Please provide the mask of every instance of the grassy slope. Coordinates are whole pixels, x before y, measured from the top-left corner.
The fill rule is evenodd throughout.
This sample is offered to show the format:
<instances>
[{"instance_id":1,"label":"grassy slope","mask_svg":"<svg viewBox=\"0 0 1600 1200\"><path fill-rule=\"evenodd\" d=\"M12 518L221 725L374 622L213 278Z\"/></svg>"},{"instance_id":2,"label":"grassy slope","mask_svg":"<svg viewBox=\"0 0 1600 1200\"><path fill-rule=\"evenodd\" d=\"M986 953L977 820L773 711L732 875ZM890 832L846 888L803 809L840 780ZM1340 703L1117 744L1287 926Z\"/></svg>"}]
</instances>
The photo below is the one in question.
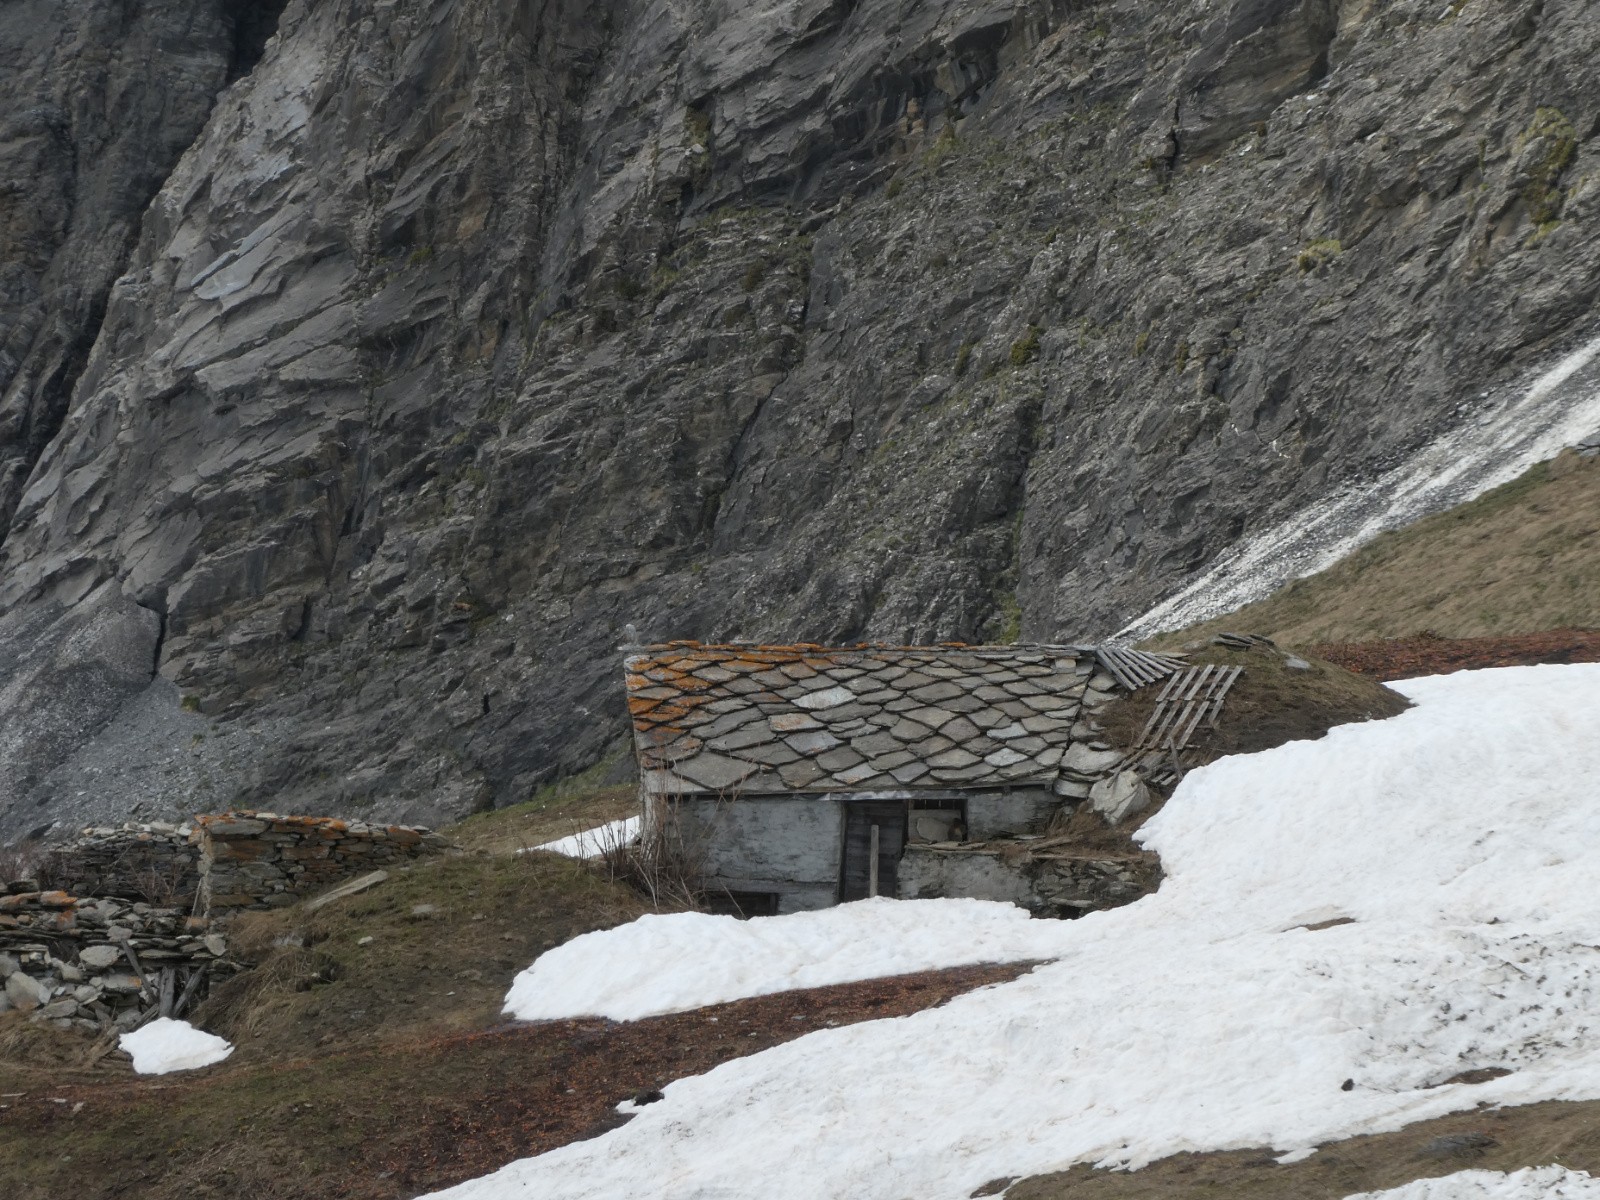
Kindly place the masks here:
<instances>
[{"instance_id":1,"label":"grassy slope","mask_svg":"<svg viewBox=\"0 0 1600 1200\"><path fill-rule=\"evenodd\" d=\"M256 1200L386 1194L355 1182L387 1179L400 1196L451 1178L449 1143L422 1156L409 1151L420 1129L470 1126L473 1107L530 1075L554 1073L567 1052L560 1040L534 1041L509 1055L492 1034L509 980L544 950L583 932L631 920L645 909L638 896L559 856L468 852L397 870L379 887L308 914L298 908L240 916L232 933L235 949L261 966L217 989L193 1016L196 1023L236 1041L236 1054L216 1067L167 1079L135 1079L126 1063L110 1057L90 1065L83 1041L13 1016L0 1018L0 1095L11 1094L10 1111L0 1110L0 1177L7 1200L125 1195L153 1199L250 1194ZM542 819L592 824L610 817L617 800L611 791L566 789ZM472 838L517 843L541 810L476 819ZM85 1104L81 1111L37 1101L64 1092Z\"/></svg>"},{"instance_id":2,"label":"grassy slope","mask_svg":"<svg viewBox=\"0 0 1600 1200\"><path fill-rule=\"evenodd\" d=\"M1225 629L1262 633L1290 646L1398 637L1427 630L1452 637L1522 633L1562 627L1600 627L1600 458L1583 459L1570 451L1474 501L1384 535L1323 572L1292 583L1266 599L1225 616L1154 639L1154 644L1173 647Z\"/></svg>"}]
</instances>

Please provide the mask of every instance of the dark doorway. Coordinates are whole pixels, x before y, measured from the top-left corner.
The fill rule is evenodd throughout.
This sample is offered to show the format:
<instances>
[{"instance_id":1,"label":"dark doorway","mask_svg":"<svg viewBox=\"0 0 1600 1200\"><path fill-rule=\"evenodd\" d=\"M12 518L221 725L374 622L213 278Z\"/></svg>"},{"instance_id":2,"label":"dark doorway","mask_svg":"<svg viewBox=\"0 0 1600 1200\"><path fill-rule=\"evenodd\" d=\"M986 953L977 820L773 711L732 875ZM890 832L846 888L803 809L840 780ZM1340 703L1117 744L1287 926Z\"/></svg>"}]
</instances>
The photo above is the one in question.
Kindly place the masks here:
<instances>
[{"instance_id":1,"label":"dark doorway","mask_svg":"<svg viewBox=\"0 0 1600 1200\"><path fill-rule=\"evenodd\" d=\"M871 895L873 830L877 829L877 895L892 897L896 895L897 869L905 839L906 805L902 802L862 802L845 802L845 825L840 888L840 902L861 899Z\"/></svg>"}]
</instances>

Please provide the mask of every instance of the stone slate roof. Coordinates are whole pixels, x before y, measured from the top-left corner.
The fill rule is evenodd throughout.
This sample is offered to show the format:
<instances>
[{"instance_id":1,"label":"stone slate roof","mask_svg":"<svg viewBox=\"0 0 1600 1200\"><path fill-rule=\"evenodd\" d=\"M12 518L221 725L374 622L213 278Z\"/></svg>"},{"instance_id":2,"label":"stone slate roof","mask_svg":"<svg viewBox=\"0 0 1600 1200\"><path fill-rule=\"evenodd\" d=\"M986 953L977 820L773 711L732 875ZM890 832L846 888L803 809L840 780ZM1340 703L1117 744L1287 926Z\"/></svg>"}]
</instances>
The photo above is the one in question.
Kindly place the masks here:
<instances>
[{"instance_id":1,"label":"stone slate roof","mask_svg":"<svg viewBox=\"0 0 1600 1200\"><path fill-rule=\"evenodd\" d=\"M1066 771L1084 778L1104 770L1107 747L1090 747L1088 730L1073 732L1082 706L1096 707L1116 693L1117 685L1089 646L954 646L920 647L721 646L682 642L646 648L625 660L627 697L646 789L655 794L710 792L765 794L793 792L950 790L1054 782Z\"/></svg>"}]
</instances>

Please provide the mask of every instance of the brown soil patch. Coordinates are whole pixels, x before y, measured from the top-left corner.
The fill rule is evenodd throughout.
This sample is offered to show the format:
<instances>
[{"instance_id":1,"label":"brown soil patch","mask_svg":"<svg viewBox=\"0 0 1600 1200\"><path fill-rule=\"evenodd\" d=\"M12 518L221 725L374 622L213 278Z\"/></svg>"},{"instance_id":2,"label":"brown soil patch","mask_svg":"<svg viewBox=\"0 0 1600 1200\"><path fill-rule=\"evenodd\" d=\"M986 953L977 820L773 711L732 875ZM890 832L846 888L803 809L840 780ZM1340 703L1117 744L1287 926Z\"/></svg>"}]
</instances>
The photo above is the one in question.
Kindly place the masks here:
<instances>
[{"instance_id":1,"label":"brown soil patch","mask_svg":"<svg viewBox=\"0 0 1600 1200\"><path fill-rule=\"evenodd\" d=\"M0 1070L0 1092L28 1094L0 1099L0 1172L8 1200L131 1197L147 1200L250 1196L254 1200L398 1200L488 1173L507 1163L604 1132L625 1120L613 1111L620 1101L824 1027L909 1014L983 985L1017 978L1029 964L971 967L790 992L630 1023L591 1019L511 1026L443 1037L393 1039L383 1044L251 1065L229 1063L171 1080L98 1082Z\"/></svg>"},{"instance_id":2,"label":"brown soil patch","mask_svg":"<svg viewBox=\"0 0 1600 1200\"><path fill-rule=\"evenodd\" d=\"M1287 1165L1277 1165L1273 1151L1258 1149L1222 1153L1174 1155L1135 1172L1102 1171L1087 1167L1021 1181L1005 1193L1007 1200L1178 1200L1190 1197L1227 1197L1231 1200L1336 1200L1354 1193L1391 1188L1416 1180L1472 1169L1507 1171L1553 1164L1600 1174L1600 1101L1549 1103L1459 1114L1413 1125L1396 1132L1327 1144L1307 1160Z\"/></svg>"},{"instance_id":3,"label":"brown soil patch","mask_svg":"<svg viewBox=\"0 0 1600 1200\"><path fill-rule=\"evenodd\" d=\"M1411 637L1369 642L1324 644L1312 648L1313 652L1347 670L1374 680L1387 681L1466 670L1521 665L1600 662L1600 630L1559 629L1530 634L1473 638L1447 638L1431 632Z\"/></svg>"}]
</instances>

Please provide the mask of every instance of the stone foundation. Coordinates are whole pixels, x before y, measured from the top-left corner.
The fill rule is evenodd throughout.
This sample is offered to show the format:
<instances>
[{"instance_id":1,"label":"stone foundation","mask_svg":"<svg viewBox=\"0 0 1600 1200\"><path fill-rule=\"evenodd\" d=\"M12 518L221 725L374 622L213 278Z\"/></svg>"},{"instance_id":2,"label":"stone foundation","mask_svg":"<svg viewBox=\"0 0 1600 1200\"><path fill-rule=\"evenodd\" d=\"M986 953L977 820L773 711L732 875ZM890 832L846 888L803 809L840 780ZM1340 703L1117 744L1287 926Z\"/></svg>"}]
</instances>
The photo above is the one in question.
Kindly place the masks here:
<instances>
[{"instance_id":1,"label":"stone foundation","mask_svg":"<svg viewBox=\"0 0 1600 1200\"><path fill-rule=\"evenodd\" d=\"M899 865L897 896L903 899L965 897L1014 903L1037 916L1074 917L1089 911L1120 907L1156 890L1162 874L1154 854L1100 858L1028 851L1025 843L1005 842L974 845L908 846Z\"/></svg>"}]
</instances>

